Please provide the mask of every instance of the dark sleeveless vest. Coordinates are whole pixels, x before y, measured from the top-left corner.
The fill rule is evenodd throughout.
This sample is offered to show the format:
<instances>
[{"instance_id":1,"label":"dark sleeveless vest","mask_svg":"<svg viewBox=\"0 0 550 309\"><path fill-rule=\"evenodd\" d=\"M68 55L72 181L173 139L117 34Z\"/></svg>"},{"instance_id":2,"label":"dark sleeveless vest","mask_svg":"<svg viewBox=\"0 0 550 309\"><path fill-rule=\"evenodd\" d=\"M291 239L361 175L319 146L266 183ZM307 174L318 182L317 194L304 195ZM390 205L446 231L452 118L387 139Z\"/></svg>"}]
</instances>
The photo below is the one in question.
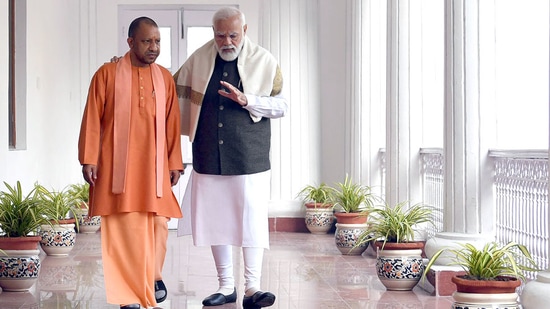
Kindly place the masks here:
<instances>
[{"instance_id":1,"label":"dark sleeveless vest","mask_svg":"<svg viewBox=\"0 0 550 309\"><path fill-rule=\"evenodd\" d=\"M193 167L195 171L202 174L221 175L244 175L262 172L270 169L270 162L269 158L271 134L269 118L263 118L255 124L251 119L248 111L232 100L219 95L218 91L221 87L220 80L226 81L243 91L237 67L237 60L226 62L217 55L214 70L209 82L202 105L195 137L192 147L193 161Z\"/></svg>"}]
</instances>

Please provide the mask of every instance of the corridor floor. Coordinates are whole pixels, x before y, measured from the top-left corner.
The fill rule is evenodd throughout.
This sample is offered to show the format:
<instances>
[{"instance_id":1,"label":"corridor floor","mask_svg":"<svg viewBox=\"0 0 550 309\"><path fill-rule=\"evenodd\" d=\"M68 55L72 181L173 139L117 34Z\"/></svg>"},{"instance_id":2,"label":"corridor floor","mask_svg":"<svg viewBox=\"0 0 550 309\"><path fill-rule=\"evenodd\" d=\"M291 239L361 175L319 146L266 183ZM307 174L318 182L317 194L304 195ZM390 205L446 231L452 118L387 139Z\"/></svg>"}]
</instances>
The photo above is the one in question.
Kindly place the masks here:
<instances>
[{"instance_id":1,"label":"corridor floor","mask_svg":"<svg viewBox=\"0 0 550 309\"><path fill-rule=\"evenodd\" d=\"M375 258L367 251L361 256L345 256L340 253L334 244L334 234L317 235L308 233L272 232L270 236L271 248L265 252L263 268L262 289L273 292L277 297L275 304L268 308L279 309L372 309L422 308L437 309L450 308L453 300L449 297L434 297L418 286L409 292L386 291L376 276L374 268ZM105 299L99 233L93 234L78 234L75 246L68 257L52 257L41 254L42 266L38 281L29 292L0 292L0 309L40 308L45 309L115 309L120 307L107 304ZM193 309L202 308L202 299L217 290L217 278L209 247L195 247L190 236L177 237L176 231L170 231L167 256L163 273L168 290L168 299L155 308L176 309ZM231 309L242 308L242 299L244 287L242 256L240 250L234 249L234 260L239 261L235 269L238 298L236 303L204 308Z\"/></svg>"}]
</instances>

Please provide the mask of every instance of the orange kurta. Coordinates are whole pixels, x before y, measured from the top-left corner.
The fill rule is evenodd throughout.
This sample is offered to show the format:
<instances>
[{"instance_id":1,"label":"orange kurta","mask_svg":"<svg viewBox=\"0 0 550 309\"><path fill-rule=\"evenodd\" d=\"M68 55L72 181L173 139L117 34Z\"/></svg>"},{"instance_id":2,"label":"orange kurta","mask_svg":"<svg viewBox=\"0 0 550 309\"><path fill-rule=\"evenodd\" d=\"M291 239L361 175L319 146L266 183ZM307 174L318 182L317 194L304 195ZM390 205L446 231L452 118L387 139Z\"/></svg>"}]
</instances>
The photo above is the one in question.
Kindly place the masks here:
<instances>
[{"instance_id":1,"label":"orange kurta","mask_svg":"<svg viewBox=\"0 0 550 309\"><path fill-rule=\"evenodd\" d=\"M132 67L132 83L130 128L125 192L121 194L112 194L113 156L113 134L116 63L106 63L96 72L91 82L86 106L83 117L79 142L79 163L97 165L98 171L95 185L90 190L90 215L95 216L104 216L112 214L128 212L152 212L158 215L174 218L180 218L182 214L178 203L171 189L169 170L183 170L180 133L180 112L173 77L169 71L161 67L166 91L166 138L162 197L158 198L156 192L155 104L153 86L150 67Z\"/></svg>"}]
</instances>

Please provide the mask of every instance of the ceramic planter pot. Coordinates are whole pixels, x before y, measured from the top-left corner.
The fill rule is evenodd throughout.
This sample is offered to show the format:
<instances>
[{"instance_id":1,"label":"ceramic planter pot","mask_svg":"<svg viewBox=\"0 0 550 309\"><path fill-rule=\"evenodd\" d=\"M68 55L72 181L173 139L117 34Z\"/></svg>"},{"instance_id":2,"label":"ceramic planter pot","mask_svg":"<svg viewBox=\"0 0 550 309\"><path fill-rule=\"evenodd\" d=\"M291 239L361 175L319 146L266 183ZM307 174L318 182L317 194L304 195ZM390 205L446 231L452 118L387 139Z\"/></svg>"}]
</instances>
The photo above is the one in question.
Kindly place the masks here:
<instances>
[{"instance_id":1,"label":"ceramic planter pot","mask_svg":"<svg viewBox=\"0 0 550 309\"><path fill-rule=\"evenodd\" d=\"M525 284L520 297L522 305L524 309L532 309L543 308L549 304L550 304L550 272L546 271L542 271L537 274L536 280L532 280Z\"/></svg>"},{"instance_id":2,"label":"ceramic planter pot","mask_svg":"<svg viewBox=\"0 0 550 309\"><path fill-rule=\"evenodd\" d=\"M351 224L337 223L336 226L335 239L335 243L338 249L342 254L347 255L360 255L368 248L368 243L366 242L358 246L357 245L358 240L367 228L367 223L357 224Z\"/></svg>"},{"instance_id":3,"label":"ceramic planter pot","mask_svg":"<svg viewBox=\"0 0 550 309\"><path fill-rule=\"evenodd\" d=\"M73 249L75 242L76 237L75 226L74 222L69 224L61 224L52 226L46 225L41 226L39 234L42 238L40 242L42 248L47 255L60 256L66 256Z\"/></svg>"},{"instance_id":4,"label":"ceramic planter pot","mask_svg":"<svg viewBox=\"0 0 550 309\"><path fill-rule=\"evenodd\" d=\"M79 233L95 233L100 229L101 223L101 217L99 216L94 216L90 217L86 214L79 217L78 218L79 222L79 226L78 229Z\"/></svg>"},{"instance_id":5,"label":"ceramic planter pot","mask_svg":"<svg viewBox=\"0 0 550 309\"><path fill-rule=\"evenodd\" d=\"M506 281L471 280L463 278L460 276L455 276L450 279L457 285L457 291L452 294L454 301L452 308L455 309L468 308L472 309L491 308L498 308L519 309L518 294L514 291L521 285L521 281L515 278L510 278Z\"/></svg>"},{"instance_id":6,"label":"ceramic planter pot","mask_svg":"<svg viewBox=\"0 0 550 309\"><path fill-rule=\"evenodd\" d=\"M333 211L331 206L327 207L310 207L306 204L305 222L306 226L311 233L316 234L326 234L332 227L334 219L333 215Z\"/></svg>"},{"instance_id":7,"label":"ceramic planter pot","mask_svg":"<svg viewBox=\"0 0 550 309\"><path fill-rule=\"evenodd\" d=\"M387 290L410 291L415 287L421 278L423 273L424 267L422 255L423 242L393 243L386 242L382 249L382 242L376 242L375 245L377 248L377 259L376 268L378 277Z\"/></svg>"},{"instance_id":8,"label":"ceramic planter pot","mask_svg":"<svg viewBox=\"0 0 550 309\"><path fill-rule=\"evenodd\" d=\"M13 237L15 238L0 237L0 248L5 253L0 255L0 286L5 291L10 291L19 292L28 291L37 281L40 268L40 262L38 244L40 240L40 236L29 236L25 237Z\"/></svg>"}]
</instances>

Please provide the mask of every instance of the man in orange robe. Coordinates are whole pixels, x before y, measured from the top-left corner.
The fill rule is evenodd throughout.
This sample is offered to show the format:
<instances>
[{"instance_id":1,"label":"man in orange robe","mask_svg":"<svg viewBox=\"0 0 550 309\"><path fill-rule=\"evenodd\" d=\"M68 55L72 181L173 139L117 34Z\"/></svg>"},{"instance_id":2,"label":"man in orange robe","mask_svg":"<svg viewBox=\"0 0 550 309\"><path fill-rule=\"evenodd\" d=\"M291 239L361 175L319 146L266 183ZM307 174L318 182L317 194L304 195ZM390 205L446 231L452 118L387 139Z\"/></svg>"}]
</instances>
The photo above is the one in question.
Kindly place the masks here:
<instances>
[{"instance_id":1,"label":"man in orange robe","mask_svg":"<svg viewBox=\"0 0 550 309\"><path fill-rule=\"evenodd\" d=\"M148 17L139 17L130 24L127 42L131 50L117 63L107 63L100 67L93 77L90 85L87 102L82 121L79 142L79 157L84 178L90 185L90 216L101 216L102 253L107 301L125 308L152 307L166 298L166 291L162 280L162 268L165 257L169 218L181 218L182 214L178 203L171 189L178 181L183 168L180 135L180 113L174 81L170 72L154 63L160 52L160 34L157 24ZM165 294L159 298L154 292L160 287Z\"/></svg>"}]
</instances>

